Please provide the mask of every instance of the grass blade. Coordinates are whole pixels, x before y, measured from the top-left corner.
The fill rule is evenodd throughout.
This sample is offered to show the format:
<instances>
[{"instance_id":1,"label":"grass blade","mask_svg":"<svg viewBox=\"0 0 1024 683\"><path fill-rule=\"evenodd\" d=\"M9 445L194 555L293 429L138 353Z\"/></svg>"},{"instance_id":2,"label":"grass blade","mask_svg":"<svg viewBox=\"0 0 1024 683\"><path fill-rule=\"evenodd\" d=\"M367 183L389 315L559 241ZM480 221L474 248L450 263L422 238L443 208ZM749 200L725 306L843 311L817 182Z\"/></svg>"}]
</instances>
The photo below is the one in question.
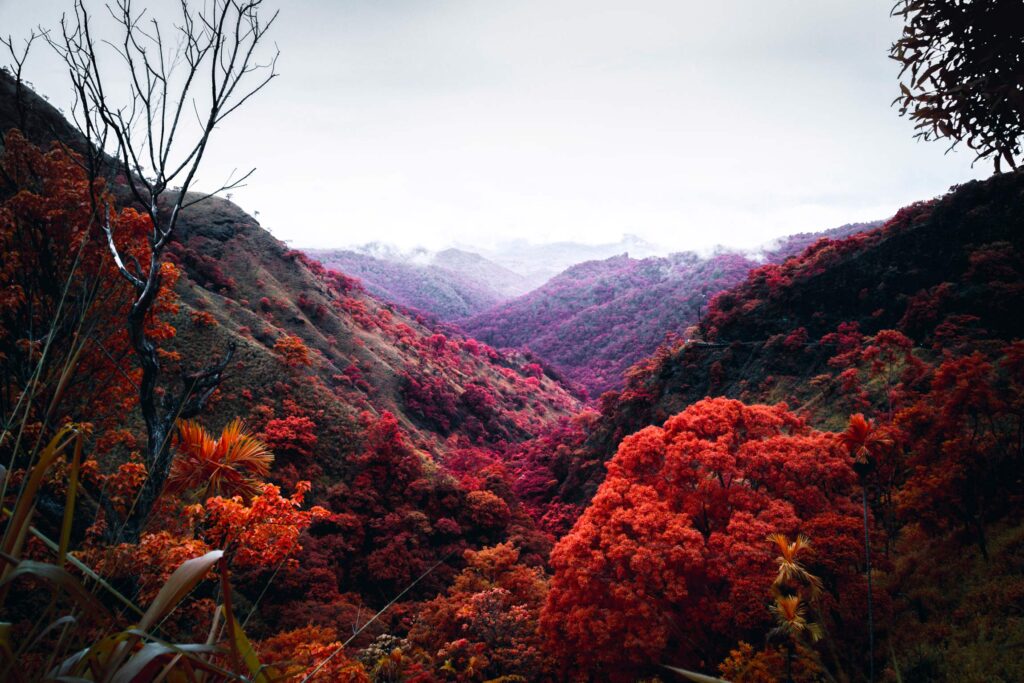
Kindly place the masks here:
<instances>
[{"instance_id":1,"label":"grass blade","mask_svg":"<svg viewBox=\"0 0 1024 683\"><path fill-rule=\"evenodd\" d=\"M213 550L200 557L186 561L172 573L140 621L138 627L141 631L148 631L156 623L173 610L182 599L191 592L198 583L203 580L212 567L223 557L223 550Z\"/></svg>"},{"instance_id":2,"label":"grass blade","mask_svg":"<svg viewBox=\"0 0 1024 683\"><path fill-rule=\"evenodd\" d=\"M82 434L79 432L76 437L67 492L59 542L58 559L58 565L65 566L74 518L76 499L79 480L83 442Z\"/></svg>"},{"instance_id":3,"label":"grass blade","mask_svg":"<svg viewBox=\"0 0 1024 683\"><path fill-rule=\"evenodd\" d=\"M29 477L21 491L0 545L0 551L12 557L18 557L28 529L31 517L35 508L36 498L46 473L64 449L74 440L81 440L81 434L75 425L67 425L57 432L40 454L38 462L33 466ZM10 571L8 566L3 573Z\"/></svg>"},{"instance_id":4,"label":"grass blade","mask_svg":"<svg viewBox=\"0 0 1024 683\"><path fill-rule=\"evenodd\" d=\"M662 665L667 669L674 672L695 683L731 683L728 681L715 677L672 666Z\"/></svg>"}]
</instances>

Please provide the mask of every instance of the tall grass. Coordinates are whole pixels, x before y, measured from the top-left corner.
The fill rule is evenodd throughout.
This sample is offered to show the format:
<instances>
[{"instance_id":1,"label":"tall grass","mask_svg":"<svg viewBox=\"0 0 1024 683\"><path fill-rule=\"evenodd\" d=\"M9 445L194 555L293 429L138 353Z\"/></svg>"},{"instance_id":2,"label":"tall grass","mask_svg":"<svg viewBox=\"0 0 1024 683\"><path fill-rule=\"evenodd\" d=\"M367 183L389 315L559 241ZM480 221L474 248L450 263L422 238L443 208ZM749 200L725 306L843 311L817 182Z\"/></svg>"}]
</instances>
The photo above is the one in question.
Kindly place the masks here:
<instances>
[{"instance_id":1,"label":"tall grass","mask_svg":"<svg viewBox=\"0 0 1024 683\"><path fill-rule=\"evenodd\" d=\"M24 333L29 343L40 342L39 350L14 360L0 355L4 370L0 413L0 449L8 455L0 469L0 681L70 680L103 682L158 681L270 681L276 678L274 671L262 666L233 611L227 567L220 549L184 562L170 575L147 607L137 605L73 553L74 529L83 508L82 470L91 426L75 422L69 404L88 410L102 401L102 386L88 387L79 365L90 343L104 348L94 334L99 323L90 313L97 302L108 296L101 276L84 276L80 267L90 239L82 239L73 255L66 278L52 289L53 296L32 309L40 292L27 292L28 328ZM160 626L216 567L221 581L212 627L201 642L172 642ZM41 506L49 510L44 530L35 524ZM58 501L47 488L58 479L64 492ZM38 330L33 322L44 309L48 325ZM118 372L125 373L116 358L107 356Z\"/></svg>"},{"instance_id":2,"label":"tall grass","mask_svg":"<svg viewBox=\"0 0 1024 683\"><path fill-rule=\"evenodd\" d=\"M11 622L0 622L0 679L15 681L51 679L121 682L150 680L241 681L269 682L275 678L272 671L262 666L234 613L223 550L215 550L183 563L172 573L144 612L71 555L69 545L85 433L77 425L66 425L39 452L38 461L30 468L13 509L4 509L5 523L0 549L0 615L9 613L16 583L30 581L35 595L46 597L47 606L18 634ZM216 566L220 570L222 602L216 608L211 629L204 643L176 643L162 638L158 627ZM58 460L70 452L71 464L64 502L65 512L58 542L53 542L31 525L43 479ZM124 626L83 582L95 581L105 596L129 607L139 619ZM22 557L29 534L43 540L56 556L52 563Z\"/></svg>"}]
</instances>

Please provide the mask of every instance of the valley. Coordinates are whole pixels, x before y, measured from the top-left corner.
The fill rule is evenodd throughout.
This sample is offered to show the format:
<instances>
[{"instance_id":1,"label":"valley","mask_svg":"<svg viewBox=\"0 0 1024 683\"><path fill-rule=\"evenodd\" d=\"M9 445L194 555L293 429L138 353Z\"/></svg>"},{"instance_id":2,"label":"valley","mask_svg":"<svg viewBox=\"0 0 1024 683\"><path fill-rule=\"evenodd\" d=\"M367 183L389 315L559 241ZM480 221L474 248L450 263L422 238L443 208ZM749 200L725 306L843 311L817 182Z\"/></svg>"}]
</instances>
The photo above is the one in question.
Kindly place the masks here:
<instances>
[{"instance_id":1,"label":"valley","mask_svg":"<svg viewBox=\"0 0 1024 683\"><path fill-rule=\"evenodd\" d=\"M1022 680L1024 543L1024 171L1003 169L906 205L889 217L785 235L752 250L671 251L633 234L596 244L506 236L489 247L458 242L437 250L379 241L343 247L293 248L221 192L205 193L176 176L159 150L176 134L149 136L151 170L128 152L126 110L109 110L88 69L78 96L103 113L98 122L60 110L23 80L17 60L0 74L0 636L0 679L15 681L380 682L649 681L841 683ZM217 2L244 30L234 49L262 35L254 6ZM208 20L177 29L215 37L225 28ZM205 60L194 35L178 65ZM219 125L216 77L206 135ZM72 33L62 48L72 55L88 46ZM237 67L229 57L215 56L226 75ZM203 158L206 137L182 166ZM1012 164L1019 149L997 148Z\"/></svg>"}]
</instances>

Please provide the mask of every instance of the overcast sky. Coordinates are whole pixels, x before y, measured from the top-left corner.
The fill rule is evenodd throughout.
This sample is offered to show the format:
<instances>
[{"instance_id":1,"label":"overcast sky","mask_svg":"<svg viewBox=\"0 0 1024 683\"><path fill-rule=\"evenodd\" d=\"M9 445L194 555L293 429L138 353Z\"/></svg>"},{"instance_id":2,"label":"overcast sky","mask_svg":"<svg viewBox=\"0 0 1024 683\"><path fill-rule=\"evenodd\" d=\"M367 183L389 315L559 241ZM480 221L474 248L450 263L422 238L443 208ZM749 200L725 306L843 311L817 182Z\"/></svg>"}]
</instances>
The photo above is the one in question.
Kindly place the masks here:
<instances>
[{"instance_id":1,"label":"overcast sky","mask_svg":"<svg viewBox=\"0 0 1024 683\"><path fill-rule=\"evenodd\" d=\"M952 184L990 172L966 151L944 155L945 144L915 142L911 124L889 105L897 91L897 65L886 57L900 25L888 16L891 0L450 0L288 0L272 33L280 48L280 77L218 130L203 170L202 184L215 185L234 168L258 167L248 187L234 192L234 199L280 238L299 246L338 246L375 240L437 248L454 243L486 245L500 239L611 241L628 232L670 247L751 246L780 235L889 216L902 205L942 193ZM0 0L0 32L24 36L32 25L54 26L71 0ZM43 48L27 63L28 78L58 106L68 102L67 79ZM148 0L159 17L173 2Z\"/></svg>"}]
</instances>

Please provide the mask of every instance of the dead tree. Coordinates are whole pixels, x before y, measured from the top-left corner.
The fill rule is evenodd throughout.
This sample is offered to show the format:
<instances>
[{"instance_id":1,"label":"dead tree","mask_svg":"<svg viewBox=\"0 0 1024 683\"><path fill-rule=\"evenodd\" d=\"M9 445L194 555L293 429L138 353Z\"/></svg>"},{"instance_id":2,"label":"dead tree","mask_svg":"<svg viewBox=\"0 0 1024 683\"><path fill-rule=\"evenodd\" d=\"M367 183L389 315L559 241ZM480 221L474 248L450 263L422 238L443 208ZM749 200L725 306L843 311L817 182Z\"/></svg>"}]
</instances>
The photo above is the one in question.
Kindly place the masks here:
<instances>
[{"instance_id":1,"label":"dead tree","mask_svg":"<svg viewBox=\"0 0 1024 683\"><path fill-rule=\"evenodd\" d=\"M208 193L189 193L215 128L276 76L277 49L263 62L258 54L278 13L262 19L263 0L206 0L198 10L181 0L179 21L169 32L155 19L133 8L131 0L119 0L106 6L119 35L115 41L93 35L93 22L83 0L75 0L73 14L62 18L59 31L46 36L67 66L75 97L70 117L89 143L84 162L91 179L117 174L126 185L133 201L147 213L152 225L148 238L148 263L125 257L117 245L109 207L97 190L93 197L93 213L119 272L134 287L134 298L126 319L127 333L142 373L139 388L139 407L148 434L144 458L149 474L127 515L122 519L107 501L104 506L111 541L137 542L164 485L174 457L170 442L177 419L196 416L217 387L235 349L231 345L217 362L182 374L175 383L162 374L157 344L146 335L146 322L159 291L164 252L185 209L216 194L242 185L252 170ZM114 94L118 77L128 80L127 95L118 99ZM113 64L121 70L117 76L106 70Z\"/></svg>"},{"instance_id":2,"label":"dead tree","mask_svg":"<svg viewBox=\"0 0 1024 683\"><path fill-rule=\"evenodd\" d=\"M25 132L29 112L25 102L24 92L25 88L23 77L24 66L34 42L43 37L43 34L32 31L29 37L24 41L24 45L19 51L12 36L5 38L0 38L0 45L6 47L11 57L9 72L14 81L15 87L14 99L17 116L17 124L20 130Z\"/></svg>"}]
</instances>

